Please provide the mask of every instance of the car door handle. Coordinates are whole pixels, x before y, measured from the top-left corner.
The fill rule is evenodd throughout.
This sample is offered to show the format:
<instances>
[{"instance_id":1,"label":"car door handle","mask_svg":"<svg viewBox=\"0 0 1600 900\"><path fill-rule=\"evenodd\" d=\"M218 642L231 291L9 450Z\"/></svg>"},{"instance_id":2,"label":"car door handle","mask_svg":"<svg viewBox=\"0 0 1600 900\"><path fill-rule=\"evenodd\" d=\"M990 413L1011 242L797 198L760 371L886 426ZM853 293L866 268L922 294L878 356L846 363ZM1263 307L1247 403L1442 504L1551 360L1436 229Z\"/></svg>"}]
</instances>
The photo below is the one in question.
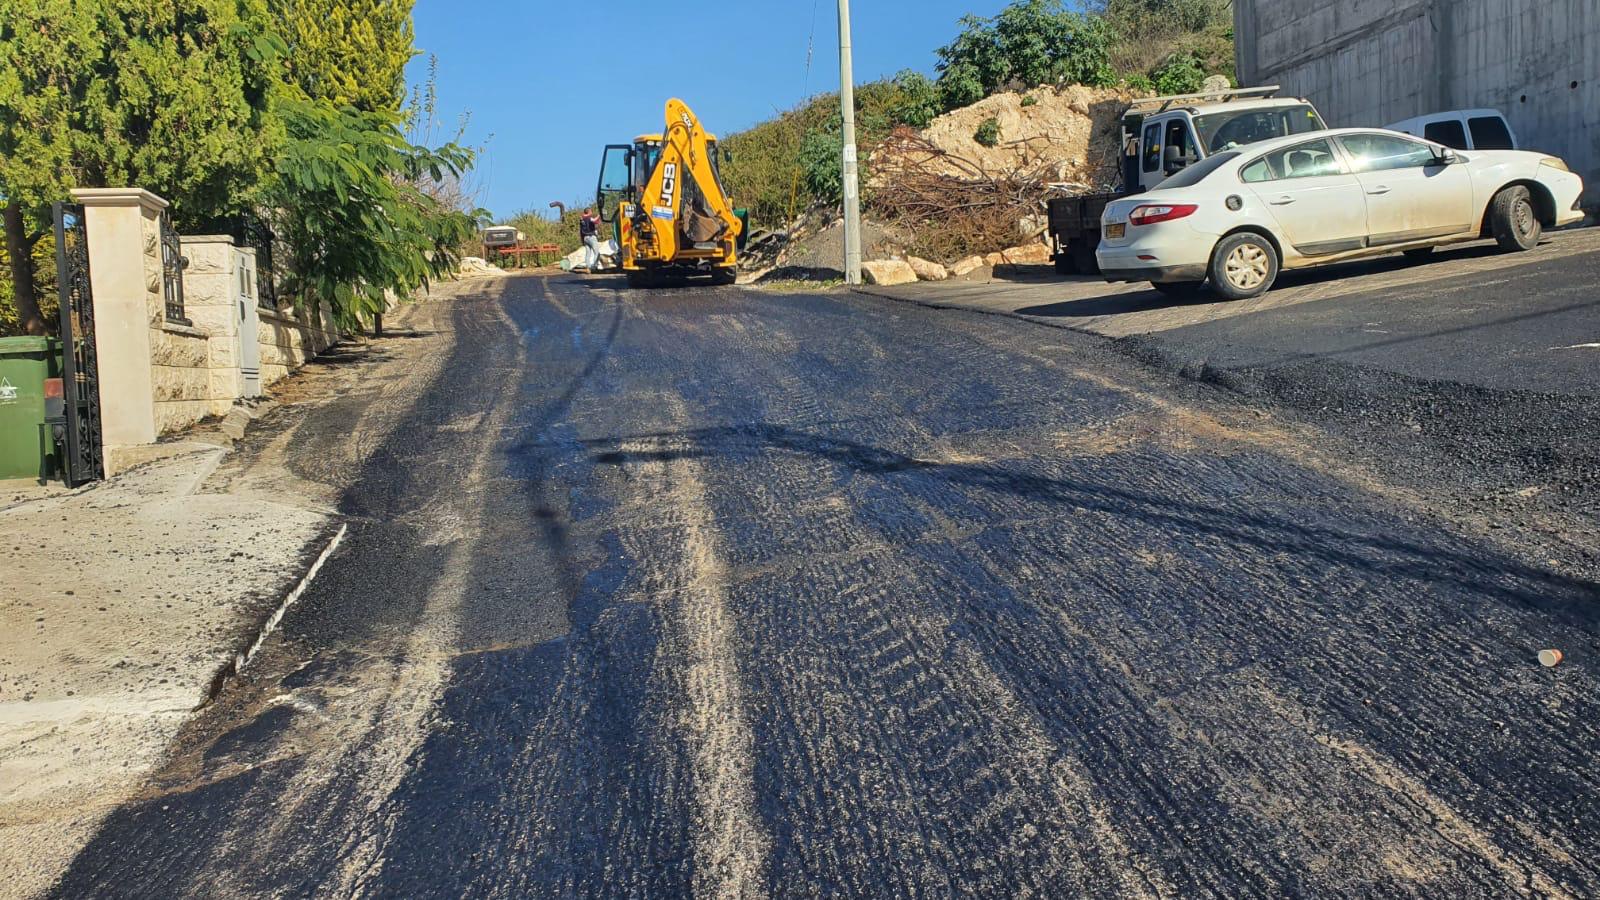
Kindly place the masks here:
<instances>
[{"instance_id":1,"label":"car door handle","mask_svg":"<svg viewBox=\"0 0 1600 900\"><path fill-rule=\"evenodd\" d=\"M1370 189L1366 192L1371 195L1381 195L1390 192L1390 188L1381 185Z\"/></svg>"},{"instance_id":2,"label":"car door handle","mask_svg":"<svg viewBox=\"0 0 1600 900\"><path fill-rule=\"evenodd\" d=\"M1275 206L1291 204L1295 202L1295 197L1284 195L1270 202L1270 205L1275 205Z\"/></svg>"}]
</instances>

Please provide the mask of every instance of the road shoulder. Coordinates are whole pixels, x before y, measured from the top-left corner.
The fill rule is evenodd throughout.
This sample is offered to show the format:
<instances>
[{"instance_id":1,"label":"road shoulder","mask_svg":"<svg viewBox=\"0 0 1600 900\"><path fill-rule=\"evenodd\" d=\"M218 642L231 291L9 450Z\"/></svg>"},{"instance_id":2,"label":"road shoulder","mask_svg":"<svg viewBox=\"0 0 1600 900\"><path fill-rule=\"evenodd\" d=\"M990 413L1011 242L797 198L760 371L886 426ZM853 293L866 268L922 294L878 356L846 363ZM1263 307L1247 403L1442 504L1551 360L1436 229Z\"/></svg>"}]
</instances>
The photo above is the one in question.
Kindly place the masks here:
<instances>
[{"instance_id":1,"label":"road shoulder","mask_svg":"<svg viewBox=\"0 0 1600 900\"><path fill-rule=\"evenodd\" d=\"M232 450L220 436L196 435L152 447L152 461L116 478L74 491L10 489L0 515L0 545L7 547L6 589L0 597L0 881L19 896L45 892L110 812L132 797L163 762L184 725L212 698L340 531L336 504L346 467L306 472L291 454L308 412L330 406L350 422L343 445L321 455L328 460L358 459L371 445L349 438L360 428L378 434L414 396L398 386L431 372L440 335L428 326L441 304L407 307L391 326L394 338L342 346L274 389L279 402Z\"/></svg>"}]
</instances>

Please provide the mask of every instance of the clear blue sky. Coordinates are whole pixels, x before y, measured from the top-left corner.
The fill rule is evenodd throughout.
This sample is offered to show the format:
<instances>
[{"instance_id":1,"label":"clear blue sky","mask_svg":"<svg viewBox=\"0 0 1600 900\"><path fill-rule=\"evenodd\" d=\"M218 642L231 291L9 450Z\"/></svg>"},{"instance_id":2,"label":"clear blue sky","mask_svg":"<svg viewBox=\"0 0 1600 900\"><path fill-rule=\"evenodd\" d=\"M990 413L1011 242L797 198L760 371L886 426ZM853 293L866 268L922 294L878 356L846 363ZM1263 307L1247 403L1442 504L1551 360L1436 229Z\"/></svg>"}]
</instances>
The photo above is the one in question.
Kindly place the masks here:
<instances>
[{"instance_id":1,"label":"clear blue sky","mask_svg":"<svg viewBox=\"0 0 1600 900\"><path fill-rule=\"evenodd\" d=\"M665 3L629 0L595 3L506 2L463 5L457 0L418 0L415 9L416 45L438 59L439 117L451 132L458 114L471 112L468 141L489 147L477 174L480 204L502 219L529 207L545 212L548 201L592 197L603 145L661 129L665 101L673 95L685 99L714 134L732 133L798 104L808 95L838 90L836 0L815 0L815 49L808 88L805 61L813 22L813 0L732 0ZM994 15L1006 0L855 0L852 10L857 84L910 68L933 74L934 50L954 37L962 14ZM426 74L427 56L415 60L408 73L414 83Z\"/></svg>"}]
</instances>

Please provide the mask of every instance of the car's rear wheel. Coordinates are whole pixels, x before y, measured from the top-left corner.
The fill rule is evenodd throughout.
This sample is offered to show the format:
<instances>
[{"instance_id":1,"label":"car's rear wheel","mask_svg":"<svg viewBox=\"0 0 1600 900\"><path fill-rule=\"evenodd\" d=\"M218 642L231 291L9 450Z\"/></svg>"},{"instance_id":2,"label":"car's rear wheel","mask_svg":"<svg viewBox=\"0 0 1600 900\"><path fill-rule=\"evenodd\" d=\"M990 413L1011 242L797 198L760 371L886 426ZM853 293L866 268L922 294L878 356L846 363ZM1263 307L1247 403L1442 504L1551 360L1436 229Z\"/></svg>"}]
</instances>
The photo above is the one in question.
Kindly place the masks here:
<instances>
[{"instance_id":1,"label":"car's rear wheel","mask_svg":"<svg viewBox=\"0 0 1600 900\"><path fill-rule=\"evenodd\" d=\"M1209 269L1210 281L1213 290L1226 299L1235 300L1253 298L1266 292L1273 285L1281 265L1273 243L1262 235L1254 232L1242 232L1225 237L1214 249Z\"/></svg>"},{"instance_id":2,"label":"car's rear wheel","mask_svg":"<svg viewBox=\"0 0 1600 900\"><path fill-rule=\"evenodd\" d=\"M1189 299L1197 297L1201 294L1203 286L1202 282L1152 282L1151 287L1169 298L1178 299Z\"/></svg>"},{"instance_id":3,"label":"car's rear wheel","mask_svg":"<svg viewBox=\"0 0 1600 900\"><path fill-rule=\"evenodd\" d=\"M1542 225L1533 204L1531 194L1526 187L1518 185L1502 189L1490 202L1489 217L1491 230L1500 247L1508 251L1526 251L1536 247L1542 235Z\"/></svg>"}]
</instances>

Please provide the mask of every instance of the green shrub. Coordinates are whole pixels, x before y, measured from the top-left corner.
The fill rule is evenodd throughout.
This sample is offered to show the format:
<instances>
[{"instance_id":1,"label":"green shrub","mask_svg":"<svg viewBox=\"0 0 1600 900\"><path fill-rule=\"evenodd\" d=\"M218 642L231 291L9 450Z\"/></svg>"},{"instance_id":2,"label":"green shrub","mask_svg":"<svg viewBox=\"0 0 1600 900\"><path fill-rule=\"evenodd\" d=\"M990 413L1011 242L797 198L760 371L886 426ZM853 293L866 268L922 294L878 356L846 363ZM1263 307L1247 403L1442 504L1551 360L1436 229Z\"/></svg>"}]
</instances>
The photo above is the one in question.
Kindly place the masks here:
<instances>
[{"instance_id":1,"label":"green shrub","mask_svg":"<svg viewBox=\"0 0 1600 900\"><path fill-rule=\"evenodd\" d=\"M938 88L933 81L921 73L907 70L896 75L890 82L897 93L886 105L890 126L905 125L918 129L925 128L942 112Z\"/></svg>"},{"instance_id":2,"label":"green shrub","mask_svg":"<svg viewBox=\"0 0 1600 900\"><path fill-rule=\"evenodd\" d=\"M1142 73L1137 73L1124 78L1124 84L1129 88L1139 91L1154 91L1155 87L1154 82L1146 75Z\"/></svg>"},{"instance_id":3,"label":"green shrub","mask_svg":"<svg viewBox=\"0 0 1600 900\"><path fill-rule=\"evenodd\" d=\"M768 227L785 224L791 216L819 203L836 203L843 192L839 157L842 127L838 93L819 95L774 119L724 137L722 145L733 157L722 166L723 184L736 204L750 209L753 223ZM940 95L932 80L919 73L904 71L891 78L860 85L856 88L857 138L864 180L870 151L897 126L926 127L942 110Z\"/></svg>"},{"instance_id":4,"label":"green shrub","mask_svg":"<svg viewBox=\"0 0 1600 900\"><path fill-rule=\"evenodd\" d=\"M939 96L946 110L969 105L1011 85L1072 84L1107 86L1116 83L1108 52L1116 34L1103 17L1066 11L1059 0L1017 0L991 19L968 15L959 20L963 30L951 43L938 50Z\"/></svg>"},{"instance_id":5,"label":"green shrub","mask_svg":"<svg viewBox=\"0 0 1600 900\"><path fill-rule=\"evenodd\" d=\"M1205 71L1197 57L1192 53L1180 53L1170 58L1149 74L1157 94L1166 95L1193 93L1200 90L1206 77Z\"/></svg>"},{"instance_id":6,"label":"green shrub","mask_svg":"<svg viewBox=\"0 0 1600 900\"><path fill-rule=\"evenodd\" d=\"M1023 98L1020 105L1025 108L1035 106L1039 103L1038 98L1032 95L1028 95Z\"/></svg>"},{"instance_id":7,"label":"green shrub","mask_svg":"<svg viewBox=\"0 0 1600 900\"><path fill-rule=\"evenodd\" d=\"M812 201L822 203L838 203L842 198L842 135L834 131L815 131L805 136L800 155L803 183Z\"/></svg>"},{"instance_id":8,"label":"green shrub","mask_svg":"<svg viewBox=\"0 0 1600 900\"><path fill-rule=\"evenodd\" d=\"M976 142L986 147L994 147L999 144L1001 137L1000 127L997 118L989 117L979 125L973 136Z\"/></svg>"}]
</instances>

